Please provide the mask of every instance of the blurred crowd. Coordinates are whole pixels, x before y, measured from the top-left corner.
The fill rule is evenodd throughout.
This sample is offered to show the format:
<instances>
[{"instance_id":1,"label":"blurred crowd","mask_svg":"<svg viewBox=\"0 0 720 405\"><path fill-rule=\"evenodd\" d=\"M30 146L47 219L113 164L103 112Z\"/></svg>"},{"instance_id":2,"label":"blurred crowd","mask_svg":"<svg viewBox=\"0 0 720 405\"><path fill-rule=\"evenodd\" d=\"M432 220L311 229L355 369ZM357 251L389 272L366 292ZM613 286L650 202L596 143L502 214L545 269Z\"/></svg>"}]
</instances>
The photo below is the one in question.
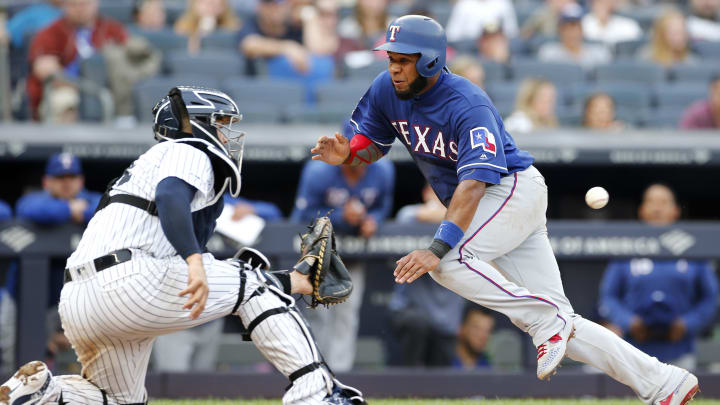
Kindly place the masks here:
<instances>
[{"instance_id":1,"label":"blurred crowd","mask_svg":"<svg viewBox=\"0 0 720 405\"><path fill-rule=\"evenodd\" d=\"M386 27L393 17L411 13L432 16L447 28L449 68L486 89L513 133L560 126L612 130L630 127L671 128L718 128L720 117L720 0L657 1L653 0L452 0L51 0L45 1L15 0L0 19L0 42L9 48L11 94L10 101L14 119L54 122L103 121L130 128L148 119L152 104L170 85L185 83L222 88L239 101L247 119L265 122L342 122L374 77L387 66L384 53L370 51L383 40Z\"/></svg>"}]
</instances>

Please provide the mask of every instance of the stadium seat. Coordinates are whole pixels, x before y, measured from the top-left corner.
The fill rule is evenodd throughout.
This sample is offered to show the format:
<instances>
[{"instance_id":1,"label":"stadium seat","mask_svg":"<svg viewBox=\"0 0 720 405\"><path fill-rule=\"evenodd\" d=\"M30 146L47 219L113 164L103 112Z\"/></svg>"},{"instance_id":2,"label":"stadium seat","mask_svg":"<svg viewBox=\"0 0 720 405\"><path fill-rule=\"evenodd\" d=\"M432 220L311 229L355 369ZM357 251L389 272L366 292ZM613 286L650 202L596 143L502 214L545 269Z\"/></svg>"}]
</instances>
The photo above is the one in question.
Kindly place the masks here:
<instances>
[{"instance_id":1,"label":"stadium seat","mask_svg":"<svg viewBox=\"0 0 720 405\"><path fill-rule=\"evenodd\" d=\"M663 82L666 76L665 70L661 67L652 63L632 60L623 61L621 60L606 65L598 66L595 72L595 78L598 83L619 82L628 82L640 84L651 85Z\"/></svg>"},{"instance_id":2,"label":"stadium seat","mask_svg":"<svg viewBox=\"0 0 720 405\"><path fill-rule=\"evenodd\" d=\"M174 76L156 77L145 80L139 83L135 86L134 93L136 116L140 122L152 122L153 118L152 113L152 109L155 105L162 97L166 96L170 89L179 85L189 85L213 88L218 88L219 84L217 80L211 77L196 75L184 75L182 76Z\"/></svg>"},{"instance_id":3,"label":"stadium seat","mask_svg":"<svg viewBox=\"0 0 720 405\"><path fill-rule=\"evenodd\" d=\"M184 51L175 51L167 55L165 59L165 65L169 74L174 75L206 75L221 80L232 76L243 75L245 68L245 63L242 57L238 52L232 51L228 52L210 51L200 53L196 55L189 54Z\"/></svg>"},{"instance_id":4,"label":"stadium seat","mask_svg":"<svg viewBox=\"0 0 720 405\"><path fill-rule=\"evenodd\" d=\"M336 103L347 108L352 109L369 88L371 84L366 80L337 80L319 85L316 89L316 98L319 103Z\"/></svg>"},{"instance_id":5,"label":"stadium seat","mask_svg":"<svg viewBox=\"0 0 720 405\"><path fill-rule=\"evenodd\" d=\"M91 81L100 86L104 86L107 82L107 71L104 56L100 53L94 53L90 58L81 59L80 68L80 76L85 79Z\"/></svg>"},{"instance_id":6,"label":"stadium seat","mask_svg":"<svg viewBox=\"0 0 720 405\"><path fill-rule=\"evenodd\" d=\"M507 80L508 74L507 67L504 65L496 62L488 61L482 61L482 65L484 69L485 75L485 84L501 82Z\"/></svg>"},{"instance_id":7,"label":"stadium seat","mask_svg":"<svg viewBox=\"0 0 720 405\"><path fill-rule=\"evenodd\" d=\"M240 77L233 77L222 82L222 88L240 104L258 102L263 102L272 103L278 106L289 105L295 103L302 103L305 98L305 89L301 84L293 82L274 79L256 79Z\"/></svg>"},{"instance_id":8,"label":"stadium seat","mask_svg":"<svg viewBox=\"0 0 720 405\"><path fill-rule=\"evenodd\" d=\"M516 81L510 82L488 83L485 89L491 99L496 105L502 103L508 103L514 104L519 87L520 83Z\"/></svg>"},{"instance_id":9,"label":"stadium seat","mask_svg":"<svg viewBox=\"0 0 720 405\"><path fill-rule=\"evenodd\" d=\"M356 67L346 66L345 70L349 78L358 79L374 79L378 74L387 69L388 63L386 59L373 59L369 64L360 67Z\"/></svg>"},{"instance_id":10,"label":"stadium seat","mask_svg":"<svg viewBox=\"0 0 720 405\"><path fill-rule=\"evenodd\" d=\"M236 32L220 31L211 34L203 38L201 43L201 47L203 50L214 51L222 51L230 54L234 52L239 52L238 49L239 44L238 37Z\"/></svg>"},{"instance_id":11,"label":"stadium seat","mask_svg":"<svg viewBox=\"0 0 720 405\"><path fill-rule=\"evenodd\" d=\"M314 105L310 105L302 103L297 103L287 107L286 116L288 121L292 123L307 123L328 124L333 125L339 128L342 123L352 114L353 107L349 107L332 102L321 102Z\"/></svg>"},{"instance_id":12,"label":"stadium seat","mask_svg":"<svg viewBox=\"0 0 720 405\"><path fill-rule=\"evenodd\" d=\"M696 84L682 83L681 84L663 85L655 87L654 92L656 105L661 108L668 107L673 107L683 109L687 107L694 102L708 97L708 89L707 85L700 83Z\"/></svg>"},{"instance_id":13,"label":"stadium seat","mask_svg":"<svg viewBox=\"0 0 720 405\"><path fill-rule=\"evenodd\" d=\"M631 59L635 58L638 51L649 42L647 38L641 38L641 39L625 41L619 42L615 44L614 51L615 57L619 59Z\"/></svg>"},{"instance_id":14,"label":"stadium seat","mask_svg":"<svg viewBox=\"0 0 720 405\"><path fill-rule=\"evenodd\" d=\"M172 51L183 50L187 50L187 38L176 34L171 29L167 29L159 31L151 31L135 29L133 32L138 35L145 37L154 47L160 50L165 54Z\"/></svg>"},{"instance_id":15,"label":"stadium seat","mask_svg":"<svg viewBox=\"0 0 720 405\"><path fill-rule=\"evenodd\" d=\"M217 369L223 371L231 370L254 365L260 363L266 363L267 361L263 355L259 351L252 342L243 341L241 336L238 334L224 333L221 338L221 342L218 350L217 363Z\"/></svg>"},{"instance_id":16,"label":"stadium seat","mask_svg":"<svg viewBox=\"0 0 720 405\"><path fill-rule=\"evenodd\" d=\"M453 48L459 53L462 54L473 54L477 53L477 43L475 39L463 39L465 40L455 41L450 43L447 45Z\"/></svg>"},{"instance_id":17,"label":"stadium seat","mask_svg":"<svg viewBox=\"0 0 720 405\"><path fill-rule=\"evenodd\" d=\"M700 83L704 85L708 84L712 77L716 75L720 75L720 60L715 63L710 63L694 65L678 65L670 69L670 77L676 82L687 82Z\"/></svg>"},{"instance_id":18,"label":"stadium seat","mask_svg":"<svg viewBox=\"0 0 720 405\"><path fill-rule=\"evenodd\" d=\"M645 86L639 84L625 83L605 83L594 86L581 86L573 89L574 95L574 104L578 105L582 107L587 97L597 92L604 92L610 95L615 102L618 111L622 108L632 110L633 113L646 110L650 108L652 99L651 91Z\"/></svg>"},{"instance_id":19,"label":"stadium seat","mask_svg":"<svg viewBox=\"0 0 720 405\"><path fill-rule=\"evenodd\" d=\"M451 14L452 10L452 6L449 2L443 1L435 1L431 3L429 9L430 13L434 18L439 23L444 27L446 26ZM396 15L402 15L401 13Z\"/></svg>"},{"instance_id":20,"label":"stadium seat","mask_svg":"<svg viewBox=\"0 0 720 405\"><path fill-rule=\"evenodd\" d=\"M492 337L489 343L488 353L490 358L492 368L495 370L508 371L518 371L522 370L522 340L517 331L510 329L498 329L492 333Z\"/></svg>"},{"instance_id":21,"label":"stadium seat","mask_svg":"<svg viewBox=\"0 0 720 405\"><path fill-rule=\"evenodd\" d=\"M683 108L673 107L669 107L665 108L659 108L648 111L647 117L641 125L648 128L677 128L682 117L684 110Z\"/></svg>"},{"instance_id":22,"label":"stadium seat","mask_svg":"<svg viewBox=\"0 0 720 405\"><path fill-rule=\"evenodd\" d=\"M373 369L381 368L386 364L385 349L382 340L376 337L368 336L361 336L363 337L358 337L356 345L356 353L354 367L362 369L375 368Z\"/></svg>"},{"instance_id":23,"label":"stadium seat","mask_svg":"<svg viewBox=\"0 0 720 405\"><path fill-rule=\"evenodd\" d=\"M512 76L513 80L517 81L530 77L541 78L566 86L584 82L585 80L585 73L579 65L568 63L557 63L541 62L536 60L518 59L513 61L511 68Z\"/></svg>"},{"instance_id":24,"label":"stadium seat","mask_svg":"<svg viewBox=\"0 0 720 405\"><path fill-rule=\"evenodd\" d=\"M710 59L715 60L711 63L714 63L716 67L720 61L720 42L708 41L697 41L692 44L692 48L697 52L702 59Z\"/></svg>"},{"instance_id":25,"label":"stadium seat","mask_svg":"<svg viewBox=\"0 0 720 405\"><path fill-rule=\"evenodd\" d=\"M100 15L114 19L126 25L133 23L133 17L132 13L133 9L133 2L126 0L112 0L114 1L101 2L99 10Z\"/></svg>"}]
</instances>

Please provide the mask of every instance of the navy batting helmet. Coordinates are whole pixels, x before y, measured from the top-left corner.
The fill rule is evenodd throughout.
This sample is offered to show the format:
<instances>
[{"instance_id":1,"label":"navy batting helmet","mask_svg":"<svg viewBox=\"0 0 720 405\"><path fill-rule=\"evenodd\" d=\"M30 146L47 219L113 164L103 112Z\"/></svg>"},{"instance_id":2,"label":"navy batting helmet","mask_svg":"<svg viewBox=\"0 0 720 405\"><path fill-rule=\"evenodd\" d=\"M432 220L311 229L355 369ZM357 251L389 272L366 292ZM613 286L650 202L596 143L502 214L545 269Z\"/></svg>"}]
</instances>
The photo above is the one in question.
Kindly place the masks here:
<instances>
[{"instance_id":1,"label":"navy batting helmet","mask_svg":"<svg viewBox=\"0 0 720 405\"><path fill-rule=\"evenodd\" d=\"M446 50L447 42L445 32L442 26L431 18L419 15L406 15L393 20L389 25L386 35L386 42L373 50L382 50L406 54L414 54L418 52L421 56L416 63L417 71L421 76L430 77L438 73L446 65Z\"/></svg>"}]
</instances>

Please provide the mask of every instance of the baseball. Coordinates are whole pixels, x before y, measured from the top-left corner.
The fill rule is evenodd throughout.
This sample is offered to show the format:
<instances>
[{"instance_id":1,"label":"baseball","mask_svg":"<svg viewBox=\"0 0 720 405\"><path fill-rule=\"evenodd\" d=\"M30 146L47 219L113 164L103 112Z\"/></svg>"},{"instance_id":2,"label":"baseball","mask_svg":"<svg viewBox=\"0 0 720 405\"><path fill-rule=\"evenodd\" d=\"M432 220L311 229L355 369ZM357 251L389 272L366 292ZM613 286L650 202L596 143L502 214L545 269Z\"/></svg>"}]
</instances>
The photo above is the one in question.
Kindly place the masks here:
<instances>
[{"instance_id":1,"label":"baseball","mask_svg":"<svg viewBox=\"0 0 720 405\"><path fill-rule=\"evenodd\" d=\"M589 189L586 194L585 199L588 206L594 209L600 209L604 207L608 203L609 199L609 195L607 191L602 187L597 186Z\"/></svg>"}]
</instances>

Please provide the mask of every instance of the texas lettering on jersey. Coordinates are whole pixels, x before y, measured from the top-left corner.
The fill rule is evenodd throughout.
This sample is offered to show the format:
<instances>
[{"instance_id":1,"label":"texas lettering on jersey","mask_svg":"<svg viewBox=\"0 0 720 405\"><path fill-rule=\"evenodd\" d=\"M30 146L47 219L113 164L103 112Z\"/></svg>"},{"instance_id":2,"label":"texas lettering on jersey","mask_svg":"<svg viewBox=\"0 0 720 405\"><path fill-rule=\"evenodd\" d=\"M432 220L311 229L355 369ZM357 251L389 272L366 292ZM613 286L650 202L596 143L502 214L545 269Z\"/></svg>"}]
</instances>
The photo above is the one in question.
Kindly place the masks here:
<instances>
[{"instance_id":1,"label":"texas lettering on jersey","mask_svg":"<svg viewBox=\"0 0 720 405\"><path fill-rule=\"evenodd\" d=\"M458 159L458 149L456 141L448 138L443 134L442 130L433 130L433 127L429 126L414 125L410 126L408 121L391 121L391 124L399 134L401 139L412 152L428 154L444 159L449 159L456 163Z\"/></svg>"}]
</instances>

